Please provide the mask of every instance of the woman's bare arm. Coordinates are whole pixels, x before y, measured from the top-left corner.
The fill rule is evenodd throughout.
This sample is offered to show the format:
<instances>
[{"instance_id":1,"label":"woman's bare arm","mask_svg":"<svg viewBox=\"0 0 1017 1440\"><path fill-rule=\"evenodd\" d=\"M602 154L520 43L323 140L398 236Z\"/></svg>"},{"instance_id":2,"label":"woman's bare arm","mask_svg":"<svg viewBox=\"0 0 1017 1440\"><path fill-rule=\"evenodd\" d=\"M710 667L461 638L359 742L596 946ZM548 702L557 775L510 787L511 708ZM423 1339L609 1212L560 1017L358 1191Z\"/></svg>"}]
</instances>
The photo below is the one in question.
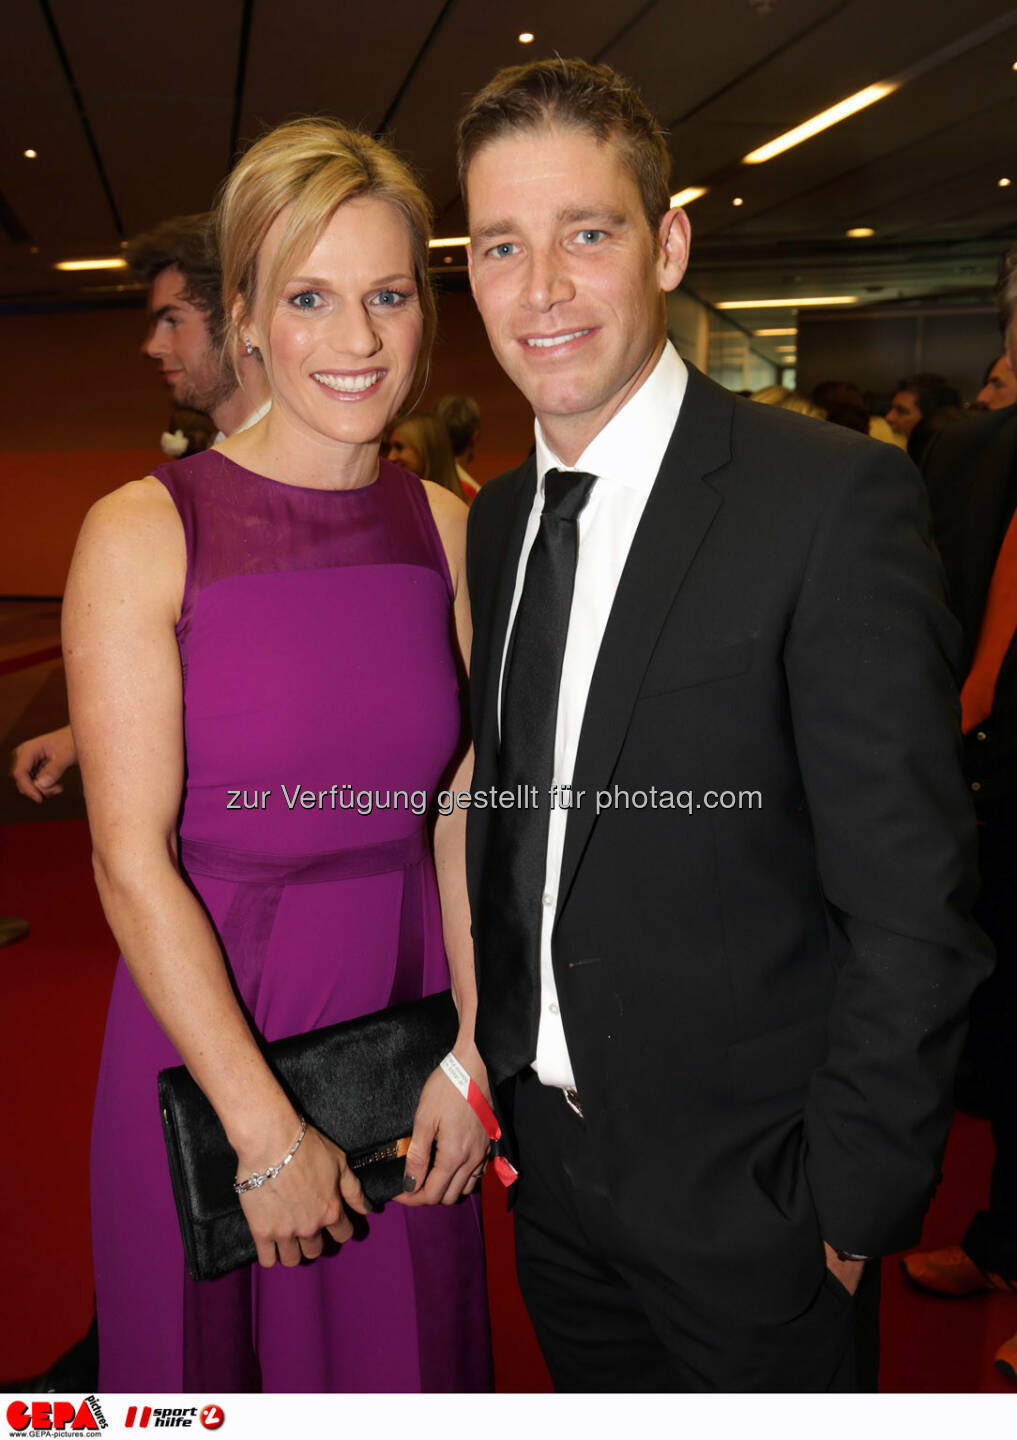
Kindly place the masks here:
<instances>
[{"instance_id":1,"label":"woman's bare arm","mask_svg":"<svg viewBox=\"0 0 1017 1440\"><path fill-rule=\"evenodd\" d=\"M264 1062L234 994L212 925L177 869L176 826L183 785L182 678L175 633L186 562L182 527L169 495L155 479L125 486L96 504L85 520L72 563L63 610L63 642L73 729L77 741L92 833L96 880L105 913L133 977L148 1006L219 1115L243 1174L279 1162L299 1132L297 1114ZM330 1152L336 1148L314 1132L279 1178L243 1199L262 1264L274 1261L276 1245L283 1263L299 1263L298 1236L317 1254L323 1225L345 1239L351 1230L336 1197L336 1175L345 1169ZM356 1179L344 1175L343 1194L357 1208L364 1206Z\"/></svg>"},{"instance_id":2,"label":"woman's bare arm","mask_svg":"<svg viewBox=\"0 0 1017 1440\"><path fill-rule=\"evenodd\" d=\"M417 1183L412 1198L404 1196L403 1203L452 1203L475 1187L474 1173L482 1165L488 1150L488 1139L475 1115L444 1074L435 1071L423 1091L405 1171ZM434 832L434 855L451 987L459 1015L459 1034L452 1050L480 1087L489 1096L486 1071L475 1043L476 983L465 865L466 812L453 804L449 814L437 816ZM454 618L462 674L467 675L472 633L465 565L466 506L442 487L423 482L445 551L454 588ZM454 795L470 788L474 753L468 745L449 785ZM432 1139L439 1141L434 1166L427 1174Z\"/></svg>"}]
</instances>

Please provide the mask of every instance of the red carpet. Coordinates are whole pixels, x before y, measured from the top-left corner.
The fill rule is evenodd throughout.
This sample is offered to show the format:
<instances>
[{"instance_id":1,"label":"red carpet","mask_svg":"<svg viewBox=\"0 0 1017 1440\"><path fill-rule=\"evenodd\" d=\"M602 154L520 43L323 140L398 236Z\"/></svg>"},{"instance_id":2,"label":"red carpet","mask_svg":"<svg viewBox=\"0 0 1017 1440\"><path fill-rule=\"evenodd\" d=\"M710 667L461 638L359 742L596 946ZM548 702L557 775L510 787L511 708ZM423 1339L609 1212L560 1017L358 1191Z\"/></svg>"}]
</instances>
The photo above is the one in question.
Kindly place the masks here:
<instances>
[{"instance_id":1,"label":"red carpet","mask_svg":"<svg viewBox=\"0 0 1017 1440\"><path fill-rule=\"evenodd\" d=\"M924 1295L903 1278L897 1258L884 1260L883 1273L881 1391L933 1393L1016 1392L992 1363L996 1348L1017 1330L1017 1295L992 1294L959 1301ZM923 1245L929 1249L956 1243L961 1239L974 1210L987 1204L993 1152L988 1123L960 1113L956 1116L944 1163L944 1179L934 1199L924 1226Z\"/></svg>"},{"instance_id":2,"label":"red carpet","mask_svg":"<svg viewBox=\"0 0 1017 1440\"><path fill-rule=\"evenodd\" d=\"M88 1153L90 1118L106 1011L117 951L102 914L92 880L88 830L84 820L10 825L0 828L0 914L24 916L32 926L29 938L0 952L5 1002L0 1017L0 1052L4 1057L3 1107L0 1116L0 1155L20 1158L20 1182L0 1185L0 1230L8 1239L0 1317L0 1376L30 1375L42 1369L86 1331L92 1312L88 1193ZM506 1391L550 1390L550 1384L515 1282L510 1219L505 1212L504 1188L492 1180L484 1196L498 1387Z\"/></svg>"},{"instance_id":3,"label":"red carpet","mask_svg":"<svg viewBox=\"0 0 1017 1440\"><path fill-rule=\"evenodd\" d=\"M39 1371L87 1329L93 1309L88 1200L88 1156L90 1115L109 993L117 953L92 885L89 837L85 821L9 825L0 830L0 913L26 918L32 927L28 939L0 951L5 1002L0 1017L0 1051L4 1058L4 1101L0 1123L0 1154L20 1157L20 1182L0 1185L0 1232L8 1237L0 1334L0 1375L11 1376Z\"/></svg>"},{"instance_id":4,"label":"red carpet","mask_svg":"<svg viewBox=\"0 0 1017 1440\"><path fill-rule=\"evenodd\" d=\"M86 1330L92 1307L88 1204L88 1130L105 1012L116 954L93 889L87 828L82 820L9 825L0 830L0 914L24 916L32 925L30 938L0 952L4 980L0 1035L5 1077L0 1125L0 1154L7 1158L7 1182L0 1189L0 1225L7 1241L0 1329L0 1375L11 1377L40 1370ZM960 1303L921 1296L903 1282L896 1259L884 1261L882 1390L939 1393L1013 1390L991 1364L994 1349L1017 1328L1017 1297L993 1295ZM502 1392L546 1390L549 1382L516 1286L503 1188L491 1181L484 1194L497 1385ZM925 1244L956 1242L975 1207L985 1201L992 1149L985 1123L959 1115L951 1137L944 1180L926 1223Z\"/></svg>"}]
</instances>

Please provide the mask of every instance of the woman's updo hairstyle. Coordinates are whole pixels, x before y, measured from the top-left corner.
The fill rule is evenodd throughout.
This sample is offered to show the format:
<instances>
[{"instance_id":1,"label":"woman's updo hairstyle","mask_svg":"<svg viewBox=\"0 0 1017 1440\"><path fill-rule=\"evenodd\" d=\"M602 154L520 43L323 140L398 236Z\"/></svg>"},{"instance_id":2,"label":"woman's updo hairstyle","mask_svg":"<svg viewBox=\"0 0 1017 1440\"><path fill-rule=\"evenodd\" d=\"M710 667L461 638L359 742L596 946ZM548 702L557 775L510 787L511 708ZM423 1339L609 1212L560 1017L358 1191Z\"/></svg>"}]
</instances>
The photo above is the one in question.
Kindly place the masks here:
<instances>
[{"instance_id":1,"label":"woman's updo hairstyle","mask_svg":"<svg viewBox=\"0 0 1017 1440\"><path fill-rule=\"evenodd\" d=\"M244 315L251 317L280 293L287 278L311 250L337 209L350 199L367 197L387 201L403 216L411 242L414 274L423 320L422 342L411 392L423 389L436 327L435 301L428 274L428 243L431 234L432 206L407 165L381 142L334 119L312 116L282 124L256 141L237 163L222 187L217 212L217 229L223 277L223 305L231 326L230 339L235 342L237 330L231 319L236 298L242 299ZM258 287L258 256L266 234L282 211L289 209L271 271L262 278L261 293Z\"/></svg>"}]
</instances>

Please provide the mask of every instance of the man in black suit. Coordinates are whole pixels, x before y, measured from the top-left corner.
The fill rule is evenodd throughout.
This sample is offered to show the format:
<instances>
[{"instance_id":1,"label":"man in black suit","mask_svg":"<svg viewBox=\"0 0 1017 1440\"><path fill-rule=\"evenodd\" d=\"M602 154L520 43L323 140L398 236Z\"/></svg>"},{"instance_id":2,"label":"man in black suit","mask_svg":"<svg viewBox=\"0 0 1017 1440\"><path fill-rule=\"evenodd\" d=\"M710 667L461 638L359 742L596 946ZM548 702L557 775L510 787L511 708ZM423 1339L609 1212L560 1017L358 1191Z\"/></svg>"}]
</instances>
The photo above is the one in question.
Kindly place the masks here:
<instances>
[{"instance_id":1,"label":"man in black suit","mask_svg":"<svg viewBox=\"0 0 1017 1440\"><path fill-rule=\"evenodd\" d=\"M521 1171L515 1210L520 1284L557 1388L575 1390L813 1390L853 1388L853 1298L866 1258L914 1243L937 1178L950 1115L949 1090L969 995L992 961L967 912L974 886L974 821L958 758L955 625L941 601L938 571L923 528L920 478L904 456L843 429L738 400L684 364L666 340L665 294L680 283L689 249L686 217L669 205L667 145L639 98L608 68L557 59L503 72L473 101L460 125L460 173L470 221L472 287L497 358L536 410L536 449L521 468L484 487L471 509L468 559L475 631L471 682L477 765L467 851L479 981L478 1035Z\"/></svg>"},{"instance_id":2,"label":"man in black suit","mask_svg":"<svg viewBox=\"0 0 1017 1440\"><path fill-rule=\"evenodd\" d=\"M982 888L974 914L997 947L997 969L975 996L968 1049L990 1117L997 1153L989 1209L976 1214L960 1245L911 1255L903 1262L907 1275L921 1287L942 1295L965 1296L996 1288L1017 1289L1017 518L1017 404L944 429L927 450L922 466L932 501L934 535L944 560L950 603L964 630L964 667L969 676L964 688L965 771L976 803ZM1014 244L1003 257L996 299L1009 369L1017 367L1017 248ZM996 1365L1017 1380L1017 1338L1014 1334L997 1350Z\"/></svg>"}]
</instances>

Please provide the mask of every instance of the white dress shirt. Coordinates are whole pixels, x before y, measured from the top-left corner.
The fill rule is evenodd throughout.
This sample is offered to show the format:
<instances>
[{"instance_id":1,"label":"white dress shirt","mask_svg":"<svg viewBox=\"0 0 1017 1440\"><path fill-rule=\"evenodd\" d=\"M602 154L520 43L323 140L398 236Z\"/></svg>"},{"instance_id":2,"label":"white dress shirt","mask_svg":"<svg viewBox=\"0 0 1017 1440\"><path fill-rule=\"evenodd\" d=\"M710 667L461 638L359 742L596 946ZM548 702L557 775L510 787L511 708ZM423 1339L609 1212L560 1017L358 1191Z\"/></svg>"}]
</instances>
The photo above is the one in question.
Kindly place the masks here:
<instances>
[{"instance_id":1,"label":"white dress shirt","mask_svg":"<svg viewBox=\"0 0 1017 1440\"><path fill-rule=\"evenodd\" d=\"M598 477L578 521L579 546L572 606L564 656L556 719L553 782L559 787L571 785L587 698L600 645L633 538L677 420L688 382L685 366L670 342L666 342L658 363L643 384L589 444L573 467L564 465L549 447L538 420L535 424L537 488L522 544L502 661L502 684L507 650L523 586L529 552L538 531L544 500L544 477L551 468L588 472ZM559 806L550 809L540 948L541 1000L535 1068L543 1084L574 1088L575 1082L560 1014L551 958L551 937L554 924L568 810ZM501 715L501 683L498 702Z\"/></svg>"}]
</instances>

